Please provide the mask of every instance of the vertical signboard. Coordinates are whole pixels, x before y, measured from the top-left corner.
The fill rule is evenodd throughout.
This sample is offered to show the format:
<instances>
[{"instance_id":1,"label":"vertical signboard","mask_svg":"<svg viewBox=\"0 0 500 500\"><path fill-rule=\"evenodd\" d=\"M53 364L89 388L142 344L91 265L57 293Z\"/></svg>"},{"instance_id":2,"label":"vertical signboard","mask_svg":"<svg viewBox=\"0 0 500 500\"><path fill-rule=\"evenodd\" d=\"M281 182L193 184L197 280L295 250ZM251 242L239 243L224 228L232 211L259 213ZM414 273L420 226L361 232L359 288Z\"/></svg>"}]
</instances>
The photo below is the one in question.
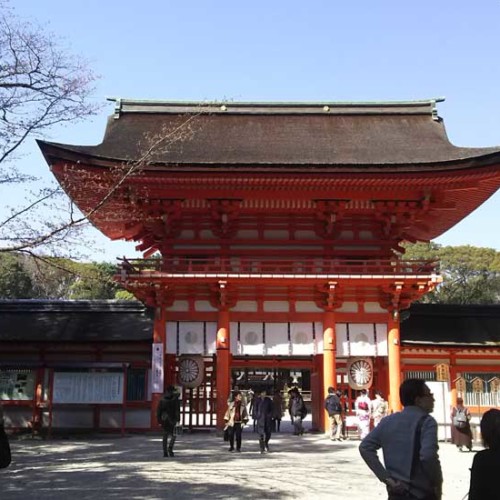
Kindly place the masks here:
<instances>
[{"instance_id":1,"label":"vertical signboard","mask_svg":"<svg viewBox=\"0 0 500 500\"><path fill-rule=\"evenodd\" d=\"M163 343L152 343L152 393L163 393L164 383L164 354Z\"/></svg>"}]
</instances>

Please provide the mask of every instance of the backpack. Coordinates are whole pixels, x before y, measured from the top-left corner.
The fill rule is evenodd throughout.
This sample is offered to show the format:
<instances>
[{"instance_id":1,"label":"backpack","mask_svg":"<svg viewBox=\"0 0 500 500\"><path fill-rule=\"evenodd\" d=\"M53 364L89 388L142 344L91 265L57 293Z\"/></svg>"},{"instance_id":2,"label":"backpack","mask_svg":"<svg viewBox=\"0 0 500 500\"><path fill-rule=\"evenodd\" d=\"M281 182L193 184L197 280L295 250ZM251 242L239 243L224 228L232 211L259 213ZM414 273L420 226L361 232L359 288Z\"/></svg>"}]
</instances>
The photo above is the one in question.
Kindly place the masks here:
<instances>
[{"instance_id":1,"label":"backpack","mask_svg":"<svg viewBox=\"0 0 500 500\"><path fill-rule=\"evenodd\" d=\"M341 413L342 409L342 408L339 397L336 395L332 395L327 398L325 404L325 408L330 416L333 414L337 413Z\"/></svg>"},{"instance_id":2,"label":"backpack","mask_svg":"<svg viewBox=\"0 0 500 500\"><path fill-rule=\"evenodd\" d=\"M458 428L465 428L467 424L467 417L464 411L458 410L453 418L453 425Z\"/></svg>"}]
</instances>

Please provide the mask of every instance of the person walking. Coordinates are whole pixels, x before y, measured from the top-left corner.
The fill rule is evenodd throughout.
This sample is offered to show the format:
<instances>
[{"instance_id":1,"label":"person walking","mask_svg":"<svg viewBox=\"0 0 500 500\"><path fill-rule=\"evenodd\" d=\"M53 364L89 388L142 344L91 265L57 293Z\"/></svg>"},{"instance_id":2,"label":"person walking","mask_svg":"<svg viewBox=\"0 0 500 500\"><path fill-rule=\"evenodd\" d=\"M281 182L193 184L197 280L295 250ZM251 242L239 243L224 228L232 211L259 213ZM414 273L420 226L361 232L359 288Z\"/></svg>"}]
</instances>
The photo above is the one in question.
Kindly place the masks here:
<instances>
[{"instance_id":1,"label":"person walking","mask_svg":"<svg viewBox=\"0 0 500 500\"><path fill-rule=\"evenodd\" d=\"M289 398L288 409L293 426L294 430L293 435L303 435L304 433L303 420L307 414L307 410L302 396L297 388L292 388L289 392L290 397Z\"/></svg>"},{"instance_id":2,"label":"person walking","mask_svg":"<svg viewBox=\"0 0 500 500\"><path fill-rule=\"evenodd\" d=\"M225 431L227 428L228 434L228 438L230 446L229 449L230 452L234 451L235 438L236 440L236 451L241 452L242 436L243 427L248 421L248 412L241 391L236 391L233 395L233 400L229 403L224 417L225 423Z\"/></svg>"},{"instance_id":3,"label":"person walking","mask_svg":"<svg viewBox=\"0 0 500 500\"><path fill-rule=\"evenodd\" d=\"M261 454L269 451L269 442L271 437L272 429L273 407L272 401L267 395L266 389L261 391L255 403L254 410L255 414L256 428L259 435L259 445Z\"/></svg>"},{"instance_id":4,"label":"person walking","mask_svg":"<svg viewBox=\"0 0 500 500\"><path fill-rule=\"evenodd\" d=\"M283 399L281 395L279 390L276 390L273 396L272 402L273 408L272 419L273 417L272 423L273 422L272 428L273 432L280 432L280 428L283 412Z\"/></svg>"},{"instance_id":5,"label":"person walking","mask_svg":"<svg viewBox=\"0 0 500 500\"><path fill-rule=\"evenodd\" d=\"M349 401L347 391L342 392L339 388L336 393L340 400L342 411L341 415L342 425L342 437L344 440L348 439L347 432L346 417L349 412Z\"/></svg>"},{"instance_id":6,"label":"person walking","mask_svg":"<svg viewBox=\"0 0 500 500\"><path fill-rule=\"evenodd\" d=\"M342 409L340 399L337 393L333 387L328 387L328 394L325 400L324 406L329 416L329 421L330 425L329 427L330 433L329 433L331 441L341 441L342 425Z\"/></svg>"},{"instance_id":7,"label":"person walking","mask_svg":"<svg viewBox=\"0 0 500 500\"><path fill-rule=\"evenodd\" d=\"M461 398L457 398L457 405L452 409L451 416L452 423L451 430L451 442L456 445L459 451L462 451L464 446L470 451L472 451L472 433L470 425L471 414L468 408L464 406L463 399Z\"/></svg>"},{"instance_id":8,"label":"person walking","mask_svg":"<svg viewBox=\"0 0 500 500\"><path fill-rule=\"evenodd\" d=\"M358 428L359 436L361 440L365 438L368 434L370 430L371 402L368 396L366 389L362 389L360 393L355 402L355 409L356 415L358 419Z\"/></svg>"},{"instance_id":9,"label":"person walking","mask_svg":"<svg viewBox=\"0 0 500 500\"><path fill-rule=\"evenodd\" d=\"M381 392L377 390L375 393L375 399L371 403L371 414L373 421L374 427L378 426L381 420L387 415L388 411L388 403L384 399Z\"/></svg>"},{"instance_id":10,"label":"person walking","mask_svg":"<svg viewBox=\"0 0 500 500\"><path fill-rule=\"evenodd\" d=\"M437 421L430 415L434 407L434 397L429 388L422 379L407 379L401 385L399 390L401 403L404 407L403 411L386 416L364 439L358 447L362 458L380 481L387 485L388 500L416 499L421 500L440 500L442 493L442 472L438 454ZM382 464L377 453L382 448L385 466Z\"/></svg>"},{"instance_id":11,"label":"person walking","mask_svg":"<svg viewBox=\"0 0 500 500\"><path fill-rule=\"evenodd\" d=\"M498 472L500 471L500 409L489 409L483 416L480 423L480 427L483 443L486 449L477 453L474 458L471 470L469 494L468 500L499 500Z\"/></svg>"},{"instance_id":12,"label":"person walking","mask_svg":"<svg viewBox=\"0 0 500 500\"><path fill-rule=\"evenodd\" d=\"M173 451L176 439L176 427L180 420L180 407L179 394L174 386L168 386L163 397L160 401L157 408L157 421L163 428L163 457L174 457L174 452Z\"/></svg>"}]
</instances>

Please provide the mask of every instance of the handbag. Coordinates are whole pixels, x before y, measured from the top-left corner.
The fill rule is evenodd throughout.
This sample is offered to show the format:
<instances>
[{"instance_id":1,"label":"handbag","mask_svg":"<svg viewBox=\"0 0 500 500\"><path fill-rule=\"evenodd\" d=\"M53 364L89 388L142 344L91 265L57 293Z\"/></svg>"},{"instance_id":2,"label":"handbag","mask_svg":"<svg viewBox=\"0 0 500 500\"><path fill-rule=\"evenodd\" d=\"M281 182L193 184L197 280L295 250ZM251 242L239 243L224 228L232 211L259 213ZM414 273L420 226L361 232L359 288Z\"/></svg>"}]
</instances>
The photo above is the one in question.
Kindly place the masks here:
<instances>
[{"instance_id":1,"label":"handbag","mask_svg":"<svg viewBox=\"0 0 500 500\"><path fill-rule=\"evenodd\" d=\"M223 438L225 442L229 441L229 427L226 427L224 430Z\"/></svg>"}]
</instances>

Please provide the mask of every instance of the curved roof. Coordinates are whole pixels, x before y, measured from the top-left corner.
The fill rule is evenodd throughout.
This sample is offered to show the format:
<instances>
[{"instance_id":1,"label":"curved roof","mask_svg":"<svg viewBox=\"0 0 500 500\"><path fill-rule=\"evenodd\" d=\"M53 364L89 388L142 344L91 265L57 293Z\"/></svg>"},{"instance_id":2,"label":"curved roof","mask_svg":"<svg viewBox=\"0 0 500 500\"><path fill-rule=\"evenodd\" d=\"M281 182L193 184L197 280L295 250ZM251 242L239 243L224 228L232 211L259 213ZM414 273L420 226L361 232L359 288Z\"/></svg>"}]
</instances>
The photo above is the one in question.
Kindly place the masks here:
<instances>
[{"instance_id":1,"label":"curved roof","mask_svg":"<svg viewBox=\"0 0 500 500\"><path fill-rule=\"evenodd\" d=\"M115 114L109 118L103 142L95 146L81 146L39 142L45 156L71 159L76 155L85 156L88 163L135 160L143 154L145 148L160 134L169 136L151 160L157 166L174 166L180 169L193 165L215 169L231 166L237 168L267 166L271 168L326 167L362 171L375 166L390 170L395 167L402 171L440 167L467 168L472 164L490 165L500 160L500 147L482 148L470 148L456 147L449 142L442 119L437 115L436 104L439 100L380 103L201 103L121 100L117 99Z\"/></svg>"}]
</instances>

